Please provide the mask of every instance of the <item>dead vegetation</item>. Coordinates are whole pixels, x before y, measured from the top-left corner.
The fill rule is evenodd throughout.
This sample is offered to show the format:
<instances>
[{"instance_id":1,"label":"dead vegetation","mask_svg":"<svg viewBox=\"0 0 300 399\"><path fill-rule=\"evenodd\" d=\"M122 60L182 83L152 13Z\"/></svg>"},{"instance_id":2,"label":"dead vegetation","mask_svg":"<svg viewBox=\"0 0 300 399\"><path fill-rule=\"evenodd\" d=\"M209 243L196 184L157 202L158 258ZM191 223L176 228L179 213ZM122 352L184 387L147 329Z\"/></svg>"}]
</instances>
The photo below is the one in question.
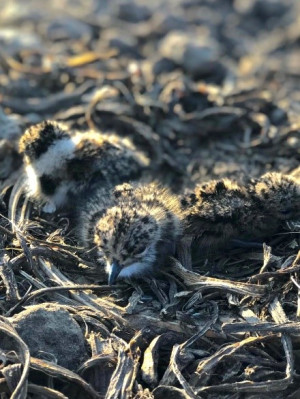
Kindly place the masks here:
<instances>
[{"instance_id":1,"label":"dead vegetation","mask_svg":"<svg viewBox=\"0 0 300 399\"><path fill-rule=\"evenodd\" d=\"M107 286L105 273L95 267L93 253L79 247L73 234L74 220L62 212L48 217L33 207L30 218L12 232L7 213L11 185L18 179L20 161L16 152L17 139L24 128L47 118L63 121L72 127L84 130L94 128L130 137L153 160L149 178L159 180L176 192L204 180L225 177L243 178L244 174L256 177L271 170L289 173L298 167L300 158L299 81L299 6L296 0L287 2L251 1L244 7L240 1L182 1L122 3L116 0L111 2L57 1L48 9L33 0L11 11L8 5L2 10L4 23L0 31L0 97L4 113L0 115L0 173L2 198L0 204L0 391L3 398L212 398L297 398L300 394L299 386L300 282L299 221L287 224L283 230L267 240L262 249L228 249L207 258L193 248L193 271L185 270L176 259L162 278L137 281L112 287ZM64 367L52 353L40 350L34 358L18 321L29 308L33 313L50 303L55 312L65 312L80 328L86 348L79 365ZM54 348L61 347L55 338L60 326L58 321L56 326L48 327L43 338ZM180 42L187 52L179 52L166 41L179 30L187 36ZM32 327L32 338L37 338L37 331ZM186 54L194 54L192 64ZM12 27L16 35L6 33ZM200 43L191 39L199 35Z\"/></svg>"}]
</instances>

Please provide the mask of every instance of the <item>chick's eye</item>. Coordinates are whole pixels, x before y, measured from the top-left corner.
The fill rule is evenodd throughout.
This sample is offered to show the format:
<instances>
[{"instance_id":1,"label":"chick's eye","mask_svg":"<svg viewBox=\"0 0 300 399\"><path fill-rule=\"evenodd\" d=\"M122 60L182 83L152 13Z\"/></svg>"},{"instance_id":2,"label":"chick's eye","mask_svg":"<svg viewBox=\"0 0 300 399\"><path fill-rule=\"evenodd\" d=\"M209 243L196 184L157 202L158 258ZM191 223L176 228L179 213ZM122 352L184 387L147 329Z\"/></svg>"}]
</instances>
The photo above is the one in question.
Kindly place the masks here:
<instances>
[{"instance_id":1,"label":"chick's eye","mask_svg":"<svg viewBox=\"0 0 300 399\"><path fill-rule=\"evenodd\" d=\"M135 255L135 256L139 258L145 256L148 251L149 248L147 247L142 249Z\"/></svg>"},{"instance_id":2,"label":"chick's eye","mask_svg":"<svg viewBox=\"0 0 300 399\"><path fill-rule=\"evenodd\" d=\"M290 209L286 208L288 209L283 209L279 212L284 215L288 215L292 213L292 209Z\"/></svg>"}]
</instances>

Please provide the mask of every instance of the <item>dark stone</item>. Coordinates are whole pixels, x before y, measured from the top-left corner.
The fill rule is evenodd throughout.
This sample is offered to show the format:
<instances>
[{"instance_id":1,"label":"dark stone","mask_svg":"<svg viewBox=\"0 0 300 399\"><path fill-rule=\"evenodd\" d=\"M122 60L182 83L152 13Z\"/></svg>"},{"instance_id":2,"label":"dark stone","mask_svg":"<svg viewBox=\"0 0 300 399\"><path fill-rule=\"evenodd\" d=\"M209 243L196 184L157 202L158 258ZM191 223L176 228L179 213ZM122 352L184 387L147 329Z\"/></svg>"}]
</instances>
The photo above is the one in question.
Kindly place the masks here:
<instances>
[{"instance_id":1,"label":"dark stone","mask_svg":"<svg viewBox=\"0 0 300 399\"><path fill-rule=\"evenodd\" d=\"M78 324L67 311L52 303L45 303L43 304L30 306L25 310L14 317L13 324L15 328L21 337L28 346L30 350L31 356L39 358L45 359L45 356L55 359L58 365L65 367L71 370L76 370L81 363L87 358L84 336Z\"/></svg>"}]
</instances>

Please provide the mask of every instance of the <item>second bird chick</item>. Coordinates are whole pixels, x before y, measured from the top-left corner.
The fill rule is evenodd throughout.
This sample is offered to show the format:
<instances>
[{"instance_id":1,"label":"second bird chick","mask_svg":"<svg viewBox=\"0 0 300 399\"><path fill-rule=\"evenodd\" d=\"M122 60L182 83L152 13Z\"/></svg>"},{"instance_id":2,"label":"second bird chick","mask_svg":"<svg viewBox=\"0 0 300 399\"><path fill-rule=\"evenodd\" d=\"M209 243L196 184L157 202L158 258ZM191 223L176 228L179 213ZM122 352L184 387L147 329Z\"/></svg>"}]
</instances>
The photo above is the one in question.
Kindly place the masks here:
<instances>
[{"instance_id":1,"label":"second bird chick","mask_svg":"<svg viewBox=\"0 0 300 399\"><path fill-rule=\"evenodd\" d=\"M63 206L67 206L70 199L74 200L83 192L87 194L98 186L112 186L139 177L144 169L149 164L149 160L139 151L134 146L129 140L113 135L106 135L92 131L84 132L72 132L63 124L52 121L45 121L27 129L21 138L19 144L19 151L23 157L24 165L24 173L20 178L15 190L24 191L26 196L45 204L43 210L50 213ZM13 201L19 200L17 195L16 200L12 198L11 206L15 212L16 202L12 205Z\"/></svg>"},{"instance_id":2,"label":"second bird chick","mask_svg":"<svg viewBox=\"0 0 300 399\"><path fill-rule=\"evenodd\" d=\"M300 183L298 178L277 173L268 173L257 179L254 179L244 186L227 179L198 185L193 192L182 197L181 202L184 214L184 234L194 237L202 249L208 250L225 246L233 240L253 240L265 238L279 231L285 221L300 217Z\"/></svg>"},{"instance_id":3,"label":"second bird chick","mask_svg":"<svg viewBox=\"0 0 300 399\"><path fill-rule=\"evenodd\" d=\"M184 234L195 238L200 243L201 249L209 250L221 247L227 242L241 234L246 235L249 230L248 224L251 213L251 203L246 188L228 179L218 180L214 180L201 184L197 185L193 192L187 194L182 197L181 203L184 214Z\"/></svg>"},{"instance_id":4,"label":"second bird chick","mask_svg":"<svg viewBox=\"0 0 300 399\"><path fill-rule=\"evenodd\" d=\"M279 232L285 222L289 220L297 220L300 216L300 180L299 176L287 175L274 172L267 173L259 178L251 180L247 187L250 198L253 204L253 208L257 216L255 222L254 229L258 237L264 237Z\"/></svg>"},{"instance_id":5,"label":"second bird chick","mask_svg":"<svg viewBox=\"0 0 300 399\"><path fill-rule=\"evenodd\" d=\"M118 277L122 278L141 277L149 275L163 267L169 256L174 256L177 241L181 234L181 211L179 198L165 189L153 183L146 185L137 185L123 184L110 191L101 189L84 204L83 210L80 215L79 233L84 244L91 246L96 245L100 261L104 263L105 268L109 276L109 284L114 284Z\"/></svg>"}]
</instances>

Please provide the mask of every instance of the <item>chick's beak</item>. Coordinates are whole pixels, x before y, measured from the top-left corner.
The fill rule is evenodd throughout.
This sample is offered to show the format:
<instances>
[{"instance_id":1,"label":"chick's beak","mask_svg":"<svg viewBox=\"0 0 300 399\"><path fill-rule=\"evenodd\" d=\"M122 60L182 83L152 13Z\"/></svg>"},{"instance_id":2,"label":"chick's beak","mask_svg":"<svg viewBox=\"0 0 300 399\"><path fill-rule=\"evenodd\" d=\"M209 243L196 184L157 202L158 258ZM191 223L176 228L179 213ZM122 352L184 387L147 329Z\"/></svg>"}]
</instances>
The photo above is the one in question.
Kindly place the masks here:
<instances>
[{"instance_id":1,"label":"chick's beak","mask_svg":"<svg viewBox=\"0 0 300 399\"><path fill-rule=\"evenodd\" d=\"M121 271L122 268L121 267L117 261L114 261L111 265L110 272L109 270L108 283L110 285L114 285L116 281L118 276Z\"/></svg>"}]
</instances>

